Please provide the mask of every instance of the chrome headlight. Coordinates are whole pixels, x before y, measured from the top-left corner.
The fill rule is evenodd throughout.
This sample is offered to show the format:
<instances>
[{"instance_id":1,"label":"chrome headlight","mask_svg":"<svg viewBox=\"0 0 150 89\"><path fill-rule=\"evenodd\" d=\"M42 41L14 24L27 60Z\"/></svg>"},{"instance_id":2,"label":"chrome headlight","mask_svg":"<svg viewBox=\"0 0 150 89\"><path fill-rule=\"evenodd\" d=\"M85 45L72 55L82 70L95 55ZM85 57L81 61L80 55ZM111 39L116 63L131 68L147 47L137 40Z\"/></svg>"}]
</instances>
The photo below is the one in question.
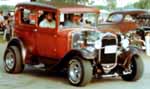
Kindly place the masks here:
<instances>
[{"instance_id":1,"label":"chrome headlight","mask_svg":"<svg viewBox=\"0 0 150 89\"><path fill-rule=\"evenodd\" d=\"M96 49L100 49L102 46L101 40L97 40L97 42L96 40L94 45Z\"/></svg>"},{"instance_id":2,"label":"chrome headlight","mask_svg":"<svg viewBox=\"0 0 150 89\"><path fill-rule=\"evenodd\" d=\"M101 43L100 42L102 41L99 41L99 36L102 34L100 32L92 31L84 31L82 32L76 32L74 33L72 38L74 38L72 40L73 48L77 48L78 49L87 47L91 46L89 47L93 47L96 48L94 47L98 48L101 47Z\"/></svg>"},{"instance_id":3,"label":"chrome headlight","mask_svg":"<svg viewBox=\"0 0 150 89\"><path fill-rule=\"evenodd\" d=\"M129 39L127 38L123 39L121 42L121 46L125 49L127 49L129 46Z\"/></svg>"}]
</instances>

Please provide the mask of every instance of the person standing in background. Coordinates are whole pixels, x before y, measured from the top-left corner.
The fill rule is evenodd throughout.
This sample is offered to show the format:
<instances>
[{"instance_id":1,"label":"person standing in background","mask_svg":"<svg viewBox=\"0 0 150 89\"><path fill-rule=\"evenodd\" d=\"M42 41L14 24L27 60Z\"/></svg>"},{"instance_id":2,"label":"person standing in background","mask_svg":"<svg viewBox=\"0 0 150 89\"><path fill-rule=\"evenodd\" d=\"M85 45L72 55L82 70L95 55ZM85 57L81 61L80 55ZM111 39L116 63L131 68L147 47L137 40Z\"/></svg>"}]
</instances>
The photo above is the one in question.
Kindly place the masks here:
<instances>
[{"instance_id":1,"label":"person standing in background","mask_svg":"<svg viewBox=\"0 0 150 89\"><path fill-rule=\"evenodd\" d=\"M0 30L3 30L4 24L3 25L4 21L3 11L1 11L0 9Z\"/></svg>"},{"instance_id":2,"label":"person standing in background","mask_svg":"<svg viewBox=\"0 0 150 89\"><path fill-rule=\"evenodd\" d=\"M4 31L3 40L5 40L9 41L12 35L13 25L12 17L11 16L9 12L6 17L5 15L5 17L4 20L5 18L4 23L5 28Z\"/></svg>"}]
</instances>

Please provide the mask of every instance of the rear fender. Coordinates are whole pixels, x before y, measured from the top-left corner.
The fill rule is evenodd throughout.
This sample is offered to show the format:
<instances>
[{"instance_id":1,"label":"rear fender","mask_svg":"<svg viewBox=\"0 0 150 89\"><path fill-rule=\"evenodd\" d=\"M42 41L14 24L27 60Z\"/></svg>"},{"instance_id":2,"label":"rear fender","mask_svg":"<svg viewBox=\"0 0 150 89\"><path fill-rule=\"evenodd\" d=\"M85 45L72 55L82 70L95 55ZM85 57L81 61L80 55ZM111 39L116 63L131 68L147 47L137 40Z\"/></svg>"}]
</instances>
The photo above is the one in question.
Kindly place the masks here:
<instances>
[{"instance_id":1,"label":"rear fender","mask_svg":"<svg viewBox=\"0 0 150 89\"><path fill-rule=\"evenodd\" d=\"M22 39L20 39L16 37L14 38L13 38L8 42L7 47L8 48L10 46L17 46L19 49L21 53L22 61L23 59L23 64L25 64L25 60L27 55L27 51L25 47L25 46L21 40Z\"/></svg>"}]
</instances>

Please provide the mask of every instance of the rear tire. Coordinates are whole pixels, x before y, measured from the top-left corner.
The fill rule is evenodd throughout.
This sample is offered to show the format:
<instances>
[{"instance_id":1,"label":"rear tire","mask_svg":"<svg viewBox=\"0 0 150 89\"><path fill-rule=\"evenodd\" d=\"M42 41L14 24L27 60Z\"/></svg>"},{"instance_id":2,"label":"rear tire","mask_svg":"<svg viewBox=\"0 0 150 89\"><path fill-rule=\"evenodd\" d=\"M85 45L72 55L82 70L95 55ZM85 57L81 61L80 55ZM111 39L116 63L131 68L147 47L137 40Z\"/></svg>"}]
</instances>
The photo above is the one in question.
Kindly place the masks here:
<instances>
[{"instance_id":1,"label":"rear tire","mask_svg":"<svg viewBox=\"0 0 150 89\"><path fill-rule=\"evenodd\" d=\"M122 79L126 81L134 81L138 80L142 77L144 68L143 62L141 58L142 57L137 56L133 56L133 58L131 60L131 64L130 65L131 69L131 73L130 74L122 75Z\"/></svg>"},{"instance_id":2,"label":"rear tire","mask_svg":"<svg viewBox=\"0 0 150 89\"><path fill-rule=\"evenodd\" d=\"M71 84L77 86L83 86L90 82L93 76L93 69L90 61L85 60L78 56L75 57L74 57L69 61L68 68L68 79Z\"/></svg>"},{"instance_id":3,"label":"rear tire","mask_svg":"<svg viewBox=\"0 0 150 89\"><path fill-rule=\"evenodd\" d=\"M11 73L21 73L23 71L24 67L23 62L19 48L15 46L9 46L6 50L4 56L4 68L6 72Z\"/></svg>"}]
</instances>

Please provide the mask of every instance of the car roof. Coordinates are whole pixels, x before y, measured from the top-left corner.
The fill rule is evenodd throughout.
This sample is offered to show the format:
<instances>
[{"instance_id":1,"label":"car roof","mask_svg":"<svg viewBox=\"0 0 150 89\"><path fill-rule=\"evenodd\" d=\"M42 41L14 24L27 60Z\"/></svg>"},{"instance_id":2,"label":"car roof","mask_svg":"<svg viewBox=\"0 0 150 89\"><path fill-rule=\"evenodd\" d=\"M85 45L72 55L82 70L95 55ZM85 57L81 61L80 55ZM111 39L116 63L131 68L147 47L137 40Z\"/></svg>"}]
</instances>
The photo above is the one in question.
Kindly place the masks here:
<instances>
[{"instance_id":1,"label":"car roof","mask_svg":"<svg viewBox=\"0 0 150 89\"><path fill-rule=\"evenodd\" d=\"M45 8L49 9L58 10L63 13L72 13L76 12L77 13L84 12L88 12L99 13L99 9L96 8L83 5L74 4L68 3L57 3L45 1L46 2L25 2L17 4L16 7L23 6L38 7Z\"/></svg>"},{"instance_id":2,"label":"car roof","mask_svg":"<svg viewBox=\"0 0 150 89\"><path fill-rule=\"evenodd\" d=\"M142 14L147 13L147 11L142 9L127 9L129 10L124 10L114 11L111 13L110 14L110 15L115 14L121 14L128 15L126 14L133 15L138 15Z\"/></svg>"}]
</instances>

